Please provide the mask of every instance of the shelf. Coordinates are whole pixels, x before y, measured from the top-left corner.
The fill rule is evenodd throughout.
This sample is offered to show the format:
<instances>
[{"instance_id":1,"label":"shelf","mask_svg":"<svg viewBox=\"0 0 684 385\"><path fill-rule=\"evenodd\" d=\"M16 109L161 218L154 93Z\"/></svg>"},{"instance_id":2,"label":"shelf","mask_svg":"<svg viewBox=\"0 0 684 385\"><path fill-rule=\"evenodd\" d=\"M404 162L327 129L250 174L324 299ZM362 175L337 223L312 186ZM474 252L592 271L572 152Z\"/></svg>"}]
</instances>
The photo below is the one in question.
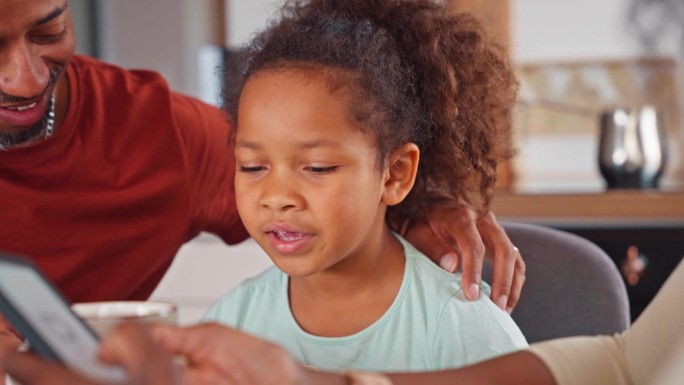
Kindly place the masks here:
<instances>
[{"instance_id":1,"label":"shelf","mask_svg":"<svg viewBox=\"0 0 684 385\"><path fill-rule=\"evenodd\" d=\"M554 225L581 227L610 226L677 227L684 226L684 191L667 192L654 190L616 190L599 193L547 194L525 194L497 192L492 203L492 209L499 219Z\"/></svg>"}]
</instances>

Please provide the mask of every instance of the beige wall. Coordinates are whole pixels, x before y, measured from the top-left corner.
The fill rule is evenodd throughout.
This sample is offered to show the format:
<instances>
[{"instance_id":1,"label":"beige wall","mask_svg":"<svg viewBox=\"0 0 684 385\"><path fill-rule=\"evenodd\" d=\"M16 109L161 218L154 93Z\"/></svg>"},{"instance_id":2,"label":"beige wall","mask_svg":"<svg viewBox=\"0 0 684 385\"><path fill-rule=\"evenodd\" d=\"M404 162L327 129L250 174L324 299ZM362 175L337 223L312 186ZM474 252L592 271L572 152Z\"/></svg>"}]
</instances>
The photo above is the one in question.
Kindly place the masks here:
<instances>
[{"instance_id":1,"label":"beige wall","mask_svg":"<svg viewBox=\"0 0 684 385\"><path fill-rule=\"evenodd\" d=\"M222 44L224 39L223 14L223 0L112 0L100 2L99 14L101 34L101 58L106 61L129 68L140 68L153 69L163 74L173 89L196 96L198 89L198 53L205 44Z\"/></svg>"}]
</instances>

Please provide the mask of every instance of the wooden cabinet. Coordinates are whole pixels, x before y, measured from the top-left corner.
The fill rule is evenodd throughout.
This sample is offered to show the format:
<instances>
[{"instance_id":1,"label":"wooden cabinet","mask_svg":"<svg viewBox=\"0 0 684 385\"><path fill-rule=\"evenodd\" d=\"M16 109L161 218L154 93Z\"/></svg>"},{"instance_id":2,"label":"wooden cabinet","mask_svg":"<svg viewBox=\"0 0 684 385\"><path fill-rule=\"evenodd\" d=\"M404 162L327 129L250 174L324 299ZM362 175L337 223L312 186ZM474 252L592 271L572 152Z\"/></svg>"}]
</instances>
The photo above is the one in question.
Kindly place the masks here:
<instances>
[{"instance_id":1,"label":"wooden cabinet","mask_svg":"<svg viewBox=\"0 0 684 385\"><path fill-rule=\"evenodd\" d=\"M499 219L540 224L571 232L590 240L606 251L623 275L629 296L633 321L639 315L652 299L667 278L684 256L684 192L632 191L625 190L593 194L520 194L500 193L495 197L492 208Z\"/></svg>"},{"instance_id":2,"label":"wooden cabinet","mask_svg":"<svg viewBox=\"0 0 684 385\"><path fill-rule=\"evenodd\" d=\"M608 226L593 228L587 228L568 226L557 226L562 229L589 239L603 249L611 257L623 274L629 297L632 320L636 318L650 302L664 282L677 265L681 261L684 254L684 226L672 227L661 227L655 226L641 227L634 225L624 227Z\"/></svg>"}]
</instances>

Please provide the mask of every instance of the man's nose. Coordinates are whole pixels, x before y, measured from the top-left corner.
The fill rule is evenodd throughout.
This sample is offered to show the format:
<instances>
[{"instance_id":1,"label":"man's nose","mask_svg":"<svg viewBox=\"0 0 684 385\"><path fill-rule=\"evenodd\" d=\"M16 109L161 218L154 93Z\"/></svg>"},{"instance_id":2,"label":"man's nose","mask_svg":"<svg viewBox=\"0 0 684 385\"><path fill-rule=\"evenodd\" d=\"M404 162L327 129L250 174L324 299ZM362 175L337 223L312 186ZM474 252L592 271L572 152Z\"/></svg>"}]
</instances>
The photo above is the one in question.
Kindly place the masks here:
<instances>
[{"instance_id":1,"label":"man's nose","mask_svg":"<svg viewBox=\"0 0 684 385\"><path fill-rule=\"evenodd\" d=\"M18 43L13 45L9 45L0 49L0 93L28 99L33 98L41 94L45 89L49 80L49 70L45 62L34 54L30 48L24 43Z\"/></svg>"}]
</instances>

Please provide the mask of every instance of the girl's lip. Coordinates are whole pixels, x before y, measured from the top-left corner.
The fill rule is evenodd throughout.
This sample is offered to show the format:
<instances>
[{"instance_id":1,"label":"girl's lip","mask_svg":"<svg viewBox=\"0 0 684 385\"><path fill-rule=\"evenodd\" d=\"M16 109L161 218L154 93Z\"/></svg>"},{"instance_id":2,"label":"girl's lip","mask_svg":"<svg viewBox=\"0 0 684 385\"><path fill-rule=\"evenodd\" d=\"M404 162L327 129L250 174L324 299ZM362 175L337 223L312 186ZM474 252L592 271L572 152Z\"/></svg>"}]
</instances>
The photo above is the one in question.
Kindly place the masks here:
<instances>
[{"instance_id":1,"label":"girl's lip","mask_svg":"<svg viewBox=\"0 0 684 385\"><path fill-rule=\"evenodd\" d=\"M268 237L271 247L281 254L295 254L300 252L306 248L311 242L314 237L314 234L305 230L298 226L289 223L281 222L277 222L265 226L265 232Z\"/></svg>"},{"instance_id":2,"label":"girl's lip","mask_svg":"<svg viewBox=\"0 0 684 385\"><path fill-rule=\"evenodd\" d=\"M274 230L267 232L267 235L272 248L282 254L296 254L307 248L311 243L315 235L308 233L295 232L289 231Z\"/></svg>"},{"instance_id":3,"label":"girl's lip","mask_svg":"<svg viewBox=\"0 0 684 385\"><path fill-rule=\"evenodd\" d=\"M0 107L0 121L11 126L22 127L26 127L31 126L37 123L45 116L49 103L51 92L45 92L41 97L30 103L25 103L21 105L15 105ZM36 104L30 108L27 108L20 111L15 108L30 106Z\"/></svg>"},{"instance_id":4,"label":"girl's lip","mask_svg":"<svg viewBox=\"0 0 684 385\"><path fill-rule=\"evenodd\" d=\"M274 232L278 231L282 232L303 233L307 233L305 230L298 226L289 223L281 222L273 223L265 226L264 231L268 233L269 232Z\"/></svg>"}]
</instances>

